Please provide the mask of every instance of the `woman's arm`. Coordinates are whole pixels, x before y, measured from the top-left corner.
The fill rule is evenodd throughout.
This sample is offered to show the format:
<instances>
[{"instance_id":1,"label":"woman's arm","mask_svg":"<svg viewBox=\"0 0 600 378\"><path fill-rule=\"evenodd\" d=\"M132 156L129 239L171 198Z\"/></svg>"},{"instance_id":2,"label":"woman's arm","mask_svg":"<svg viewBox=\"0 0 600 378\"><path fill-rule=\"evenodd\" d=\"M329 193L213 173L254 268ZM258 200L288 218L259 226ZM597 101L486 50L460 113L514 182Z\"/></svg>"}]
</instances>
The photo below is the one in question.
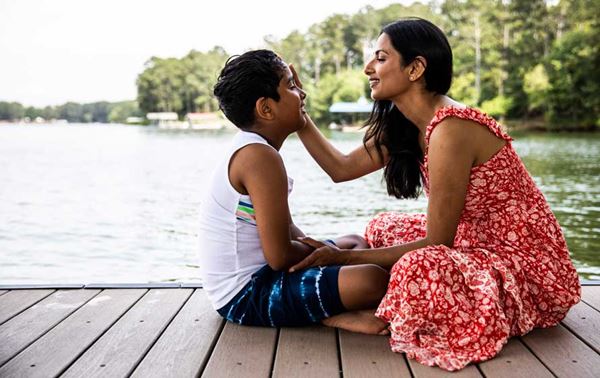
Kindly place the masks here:
<instances>
[{"instance_id":1,"label":"woman's arm","mask_svg":"<svg viewBox=\"0 0 600 378\"><path fill-rule=\"evenodd\" d=\"M308 115L306 115L306 125L300 130L297 133L305 147L313 158L326 173L331 177L334 182L339 182L348 181L365 175L375 171L383 167L387 161L387 150L383 147L384 161L379 156L373 142L368 142L366 149L363 144L348 154L342 153L329 142L320 132Z\"/></svg>"},{"instance_id":2,"label":"woman's arm","mask_svg":"<svg viewBox=\"0 0 600 378\"><path fill-rule=\"evenodd\" d=\"M357 148L349 154L344 154L334 147L321 133L315 125L311 118L306 114L306 125L300 130L297 133L305 147L313 158L326 173L331 177L334 182L339 182L348 181L368 174L383 167L387 161L387 151L384 146L382 149L383 159L380 158L372 141L367 143L367 148L363 145ZM302 84L294 67L290 65L294 80L297 86L302 88Z\"/></svg>"},{"instance_id":3,"label":"woman's arm","mask_svg":"<svg viewBox=\"0 0 600 378\"><path fill-rule=\"evenodd\" d=\"M475 159L475 148L470 140L469 126L465 127L464 121L453 119L447 119L439 124L433 132L430 139L428 162L430 192L427 213L427 232L426 237L410 243L384 248L357 250L342 250L327 246L319 247L308 239L304 239L308 244L317 249L300 263L293 266L293 270L301 269L308 266L323 265L349 265L371 263L390 269L397 260L408 252L425 247L435 245L444 245L452 247L459 221L464 205L467 188L469 183L470 171Z\"/></svg>"},{"instance_id":4,"label":"woman's arm","mask_svg":"<svg viewBox=\"0 0 600 378\"><path fill-rule=\"evenodd\" d=\"M288 203L288 184L286 172L281 157L273 148L259 144L251 144L239 150L231 160L229 174L232 185L242 192L247 192L251 198L253 203L258 231L264 255L269 266L275 270L284 270L300 261L313 251L311 247L296 240L292 240L292 234L301 233L299 229L292 224Z\"/></svg>"}]
</instances>

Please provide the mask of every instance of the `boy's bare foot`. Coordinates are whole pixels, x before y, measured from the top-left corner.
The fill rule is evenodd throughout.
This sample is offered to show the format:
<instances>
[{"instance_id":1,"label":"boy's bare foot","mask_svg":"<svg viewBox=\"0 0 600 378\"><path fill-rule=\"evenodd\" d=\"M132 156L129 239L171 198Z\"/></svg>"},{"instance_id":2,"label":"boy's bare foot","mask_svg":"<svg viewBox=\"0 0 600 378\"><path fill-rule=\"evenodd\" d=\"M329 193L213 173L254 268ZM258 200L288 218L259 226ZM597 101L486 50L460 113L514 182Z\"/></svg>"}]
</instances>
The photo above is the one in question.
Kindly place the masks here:
<instances>
[{"instance_id":1,"label":"boy's bare foot","mask_svg":"<svg viewBox=\"0 0 600 378\"><path fill-rule=\"evenodd\" d=\"M387 323L374 316L374 310L362 310L358 311L355 311L343 313L323 320L322 323L327 326L365 334L384 335L388 335Z\"/></svg>"}]
</instances>

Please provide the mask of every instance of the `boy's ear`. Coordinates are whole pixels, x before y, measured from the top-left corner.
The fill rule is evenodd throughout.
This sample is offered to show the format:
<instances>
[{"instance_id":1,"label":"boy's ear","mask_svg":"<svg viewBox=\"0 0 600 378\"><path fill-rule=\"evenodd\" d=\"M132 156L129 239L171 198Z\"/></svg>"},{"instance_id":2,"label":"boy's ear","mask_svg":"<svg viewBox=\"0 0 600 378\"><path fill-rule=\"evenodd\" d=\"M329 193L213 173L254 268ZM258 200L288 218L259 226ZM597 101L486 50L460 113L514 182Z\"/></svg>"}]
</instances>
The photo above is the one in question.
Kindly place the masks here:
<instances>
[{"instance_id":1,"label":"boy's ear","mask_svg":"<svg viewBox=\"0 0 600 378\"><path fill-rule=\"evenodd\" d=\"M268 120L273 120L274 116L272 105L270 99L266 97L261 97L256 101L255 108L256 113L258 118L260 118Z\"/></svg>"}]
</instances>

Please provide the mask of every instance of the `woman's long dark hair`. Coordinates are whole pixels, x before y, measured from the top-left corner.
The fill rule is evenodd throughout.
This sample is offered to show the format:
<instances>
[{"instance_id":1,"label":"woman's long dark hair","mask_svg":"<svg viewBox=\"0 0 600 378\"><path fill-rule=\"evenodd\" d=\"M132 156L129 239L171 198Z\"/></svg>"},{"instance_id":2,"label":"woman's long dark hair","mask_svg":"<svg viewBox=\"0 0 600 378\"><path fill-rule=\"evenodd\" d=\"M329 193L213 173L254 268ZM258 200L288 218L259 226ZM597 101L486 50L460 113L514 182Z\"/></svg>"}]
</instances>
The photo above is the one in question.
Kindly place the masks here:
<instances>
[{"instance_id":1,"label":"woman's long dark hair","mask_svg":"<svg viewBox=\"0 0 600 378\"><path fill-rule=\"evenodd\" d=\"M397 107L389 100L376 100L369 118L365 124L368 128L363 140L365 147L368 141L373 140L380 159L383 159L382 146L387 149L389 158L384 170L384 178L386 182L388 194L400 198L417 198L421 192L423 179L420 166L423 162L423 153L419 144L419 129L399 111ZM452 78L452 52L449 44L443 32L436 26L430 22L419 18L409 18L397 21L384 27L381 33L388 35L394 48L400 53L404 67L411 63L419 56L425 58L427 64L424 74L426 90L438 94L446 94L449 90Z\"/></svg>"}]
</instances>

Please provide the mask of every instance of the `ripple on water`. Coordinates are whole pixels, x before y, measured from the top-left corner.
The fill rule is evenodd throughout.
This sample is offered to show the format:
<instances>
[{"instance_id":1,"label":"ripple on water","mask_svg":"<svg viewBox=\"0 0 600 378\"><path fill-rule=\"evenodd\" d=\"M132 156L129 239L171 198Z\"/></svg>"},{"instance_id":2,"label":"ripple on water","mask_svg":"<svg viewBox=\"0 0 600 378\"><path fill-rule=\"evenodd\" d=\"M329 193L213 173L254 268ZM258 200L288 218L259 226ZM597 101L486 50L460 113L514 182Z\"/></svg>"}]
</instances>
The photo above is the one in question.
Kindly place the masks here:
<instances>
[{"instance_id":1,"label":"ripple on water","mask_svg":"<svg viewBox=\"0 0 600 378\"><path fill-rule=\"evenodd\" d=\"M4 148L0 157L0 252L0 283L171 282L199 282L197 229L200 203L213 168L230 141L232 133L173 133L148 128L96 125L80 127L68 126L26 128L7 126L0 127L0 144ZM579 274L588 279L600 279L600 144L598 135L532 135L516 136L515 147L551 205L563 228ZM351 182L336 184L313 162L296 137L283 144L282 152L288 173L295 181L289 207L295 222L307 234L322 238L351 233L362 233L370 218L381 211L426 212L426 199L399 201L389 197L379 172ZM332 134L332 140L342 151L350 151L361 143L361 134Z\"/></svg>"}]
</instances>

